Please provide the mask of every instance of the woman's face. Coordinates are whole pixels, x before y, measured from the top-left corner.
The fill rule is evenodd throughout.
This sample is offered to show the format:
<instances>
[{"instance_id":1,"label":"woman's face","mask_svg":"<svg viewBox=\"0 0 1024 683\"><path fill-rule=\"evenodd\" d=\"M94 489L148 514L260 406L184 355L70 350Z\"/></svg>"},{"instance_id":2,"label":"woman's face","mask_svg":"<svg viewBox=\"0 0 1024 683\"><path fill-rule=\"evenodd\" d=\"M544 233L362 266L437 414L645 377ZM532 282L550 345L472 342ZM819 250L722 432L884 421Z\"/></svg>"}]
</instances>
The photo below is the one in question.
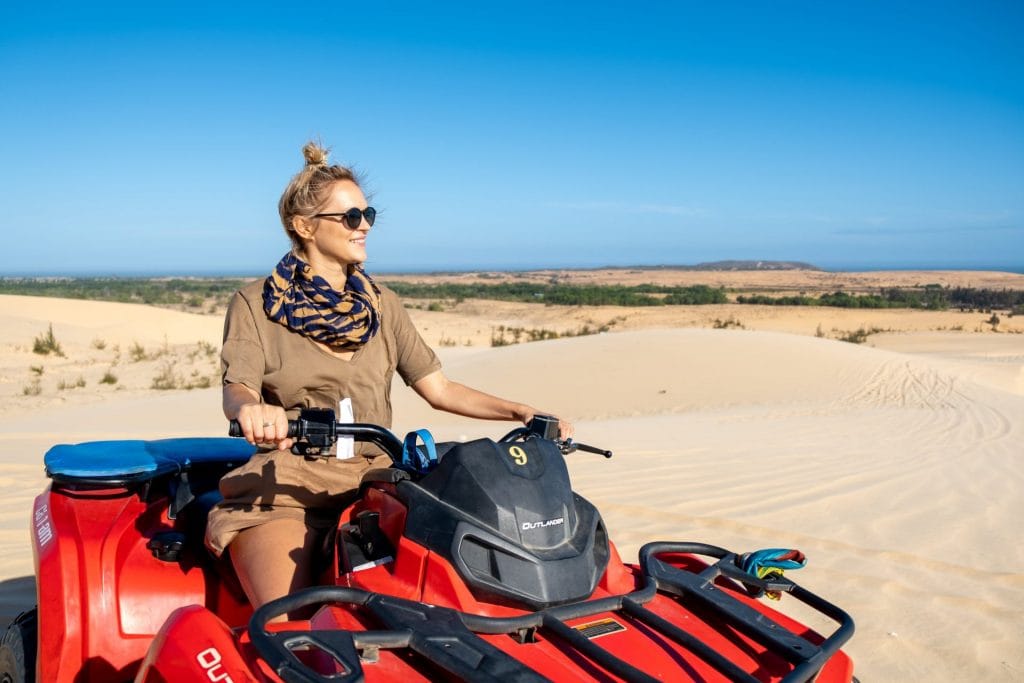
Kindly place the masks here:
<instances>
[{"instance_id":1,"label":"woman's face","mask_svg":"<svg viewBox=\"0 0 1024 683\"><path fill-rule=\"evenodd\" d=\"M344 266L363 263L367 259L366 240L370 227L364 217L356 229L350 229L342 216L310 217L311 228L309 237L305 242L305 248L308 257L320 256ZM343 213L352 208L367 209L367 201L361 190L354 182L343 180L333 184L328 200L317 213L321 214Z\"/></svg>"}]
</instances>

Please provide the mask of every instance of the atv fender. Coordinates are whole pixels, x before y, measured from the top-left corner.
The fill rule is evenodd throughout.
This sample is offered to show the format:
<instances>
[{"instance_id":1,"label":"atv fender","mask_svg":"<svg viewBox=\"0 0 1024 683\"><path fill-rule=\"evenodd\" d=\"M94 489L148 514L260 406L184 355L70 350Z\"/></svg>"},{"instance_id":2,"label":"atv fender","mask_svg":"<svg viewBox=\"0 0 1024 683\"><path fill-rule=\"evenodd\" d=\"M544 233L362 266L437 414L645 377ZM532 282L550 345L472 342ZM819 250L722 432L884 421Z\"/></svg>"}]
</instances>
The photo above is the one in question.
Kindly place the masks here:
<instances>
[{"instance_id":1,"label":"atv fender","mask_svg":"<svg viewBox=\"0 0 1024 683\"><path fill-rule=\"evenodd\" d=\"M229 627L211 611L198 605L192 605L174 610L151 644L135 679L135 683L164 683L168 681L210 681L214 683L256 683L274 679L254 676L240 652Z\"/></svg>"}]
</instances>

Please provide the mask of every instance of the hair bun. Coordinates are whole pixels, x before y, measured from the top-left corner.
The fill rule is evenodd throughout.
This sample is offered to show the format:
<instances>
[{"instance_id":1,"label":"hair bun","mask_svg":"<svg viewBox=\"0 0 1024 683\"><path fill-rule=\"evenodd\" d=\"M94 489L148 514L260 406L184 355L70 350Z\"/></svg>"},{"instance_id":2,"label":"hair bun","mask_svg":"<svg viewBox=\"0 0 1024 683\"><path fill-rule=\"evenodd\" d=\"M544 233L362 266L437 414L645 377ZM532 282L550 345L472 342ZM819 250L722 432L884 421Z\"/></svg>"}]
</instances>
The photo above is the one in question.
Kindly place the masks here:
<instances>
[{"instance_id":1,"label":"hair bun","mask_svg":"<svg viewBox=\"0 0 1024 683\"><path fill-rule=\"evenodd\" d=\"M318 167L323 167L327 166L327 161L330 150L322 147L317 143L311 141L306 144L302 150L307 166Z\"/></svg>"}]
</instances>

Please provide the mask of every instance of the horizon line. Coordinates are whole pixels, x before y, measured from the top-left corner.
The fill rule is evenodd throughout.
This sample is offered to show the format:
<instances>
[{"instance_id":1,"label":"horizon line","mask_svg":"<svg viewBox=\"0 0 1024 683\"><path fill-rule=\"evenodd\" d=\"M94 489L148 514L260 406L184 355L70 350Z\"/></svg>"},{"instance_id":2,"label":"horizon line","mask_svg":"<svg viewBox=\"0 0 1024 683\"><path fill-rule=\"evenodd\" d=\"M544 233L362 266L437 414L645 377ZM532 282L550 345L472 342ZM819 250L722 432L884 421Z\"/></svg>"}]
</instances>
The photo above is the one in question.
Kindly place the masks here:
<instances>
[{"instance_id":1,"label":"horizon line","mask_svg":"<svg viewBox=\"0 0 1024 683\"><path fill-rule=\"evenodd\" d=\"M883 272L887 271L910 272L916 271L957 272L1001 272L1024 275L1024 264L1012 265L966 265L904 264L892 265L844 264L840 266L824 267L801 261L779 260L726 259L692 264L643 264L587 266L556 266L546 265L515 267L462 266L423 268L389 268L372 270L375 277L394 275L444 275L482 273L523 273L557 271L648 270L673 270L719 272L753 272L812 271L832 273ZM147 269L115 271L106 269L71 269L60 271L14 271L0 274L1 280L30 279L154 279L179 278L263 278L269 270L183 268L179 269ZM769 267L726 267L728 263L745 264L769 264ZM792 267L777 267L786 264Z\"/></svg>"}]
</instances>

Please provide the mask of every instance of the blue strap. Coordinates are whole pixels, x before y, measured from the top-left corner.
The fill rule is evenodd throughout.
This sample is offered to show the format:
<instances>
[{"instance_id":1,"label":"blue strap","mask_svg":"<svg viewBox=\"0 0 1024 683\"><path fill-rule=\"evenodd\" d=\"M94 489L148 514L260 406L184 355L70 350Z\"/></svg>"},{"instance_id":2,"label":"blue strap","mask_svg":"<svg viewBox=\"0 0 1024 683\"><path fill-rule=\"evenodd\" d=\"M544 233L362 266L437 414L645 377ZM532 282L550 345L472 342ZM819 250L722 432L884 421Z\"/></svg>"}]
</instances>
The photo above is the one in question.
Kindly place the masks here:
<instances>
[{"instance_id":1,"label":"blue strap","mask_svg":"<svg viewBox=\"0 0 1024 683\"><path fill-rule=\"evenodd\" d=\"M425 429L420 429L408 433L404 439L401 468L423 473L429 472L437 464L438 460L434 439L429 431ZM423 446L417 446L417 440L422 440Z\"/></svg>"},{"instance_id":2,"label":"blue strap","mask_svg":"<svg viewBox=\"0 0 1024 683\"><path fill-rule=\"evenodd\" d=\"M802 568L806 563L806 558L799 550L770 548L753 551L742 556L741 561L741 568L746 572L762 579L768 571L773 569L782 570Z\"/></svg>"}]
</instances>

